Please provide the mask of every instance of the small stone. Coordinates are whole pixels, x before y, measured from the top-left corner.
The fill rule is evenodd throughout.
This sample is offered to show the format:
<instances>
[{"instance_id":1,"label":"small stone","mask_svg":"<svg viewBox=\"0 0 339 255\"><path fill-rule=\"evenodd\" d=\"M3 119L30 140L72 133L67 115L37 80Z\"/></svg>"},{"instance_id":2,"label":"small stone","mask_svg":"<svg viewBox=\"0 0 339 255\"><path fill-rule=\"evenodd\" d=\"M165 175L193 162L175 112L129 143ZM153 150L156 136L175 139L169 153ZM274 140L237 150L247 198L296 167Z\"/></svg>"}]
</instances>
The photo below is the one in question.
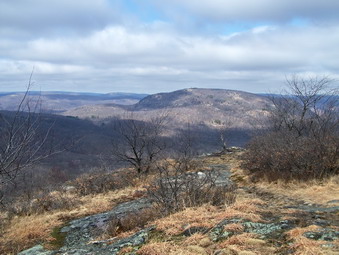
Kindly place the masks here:
<instances>
[{"instance_id":1,"label":"small stone","mask_svg":"<svg viewBox=\"0 0 339 255\"><path fill-rule=\"evenodd\" d=\"M326 220L320 219L318 219L314 221L314 225L322 226L326 226L330 225Z\"/></svg>"},{"instance_id":2,"label":"small stone","mask_svg":"<svg viewBox=\"0 0 339 255\"><path fill-rule=\"evenodd\" d=\"M199 245L203 247L207 247L213 244L211 240L210 239L206 237L207 238L204 238L199 241Z\"/></svg>"},{"instance_id":3,"label":"small stone","mask_svg":"<svg viewBox=\"0 0 339 255\"><path fill-rule=\"evenodd\" d=\"M321 215L315 215L314 218L317 219L322 219L325 218Z\"/></svg>"},{"instance_id":4,"label":"small stone","mask_svg":"<svg viewBox=\"0 0 339 255\"><path fill-rule=\"evenodd\" d=\"M321 234L317 232L307 232L302 235L309 239L318 240L321 238Z\"/></svg>"}]
</instances>

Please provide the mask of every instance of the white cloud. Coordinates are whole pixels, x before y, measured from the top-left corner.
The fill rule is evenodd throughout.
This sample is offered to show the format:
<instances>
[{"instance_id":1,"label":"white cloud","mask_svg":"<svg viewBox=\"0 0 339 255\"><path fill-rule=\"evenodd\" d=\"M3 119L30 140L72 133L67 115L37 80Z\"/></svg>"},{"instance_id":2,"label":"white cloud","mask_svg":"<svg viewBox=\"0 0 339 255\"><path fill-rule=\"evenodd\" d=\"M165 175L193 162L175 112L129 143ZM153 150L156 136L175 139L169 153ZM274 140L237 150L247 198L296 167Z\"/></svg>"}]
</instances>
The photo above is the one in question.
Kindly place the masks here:
<instances>
[{"instance_id":1,"label":"white cloud","mask_svg":"<svg viewBox=\"0 0 339 255\"><path fill-rule=\"evenodd\" d=\"M26 83L30 73L35 66L35 76L46 90L115 91L119 90L139 92L167 91L187 87L220 87L264 92L268 89L283 83L285 75L296 72L310 72L316 74L328 74L335 78L339 76L339 25L332 14L338 10L339 1L306 1L277 0L273 1L254 1L246 0L239 2L214 0L208 1L174 0L168 3L174 10L180 6L187 9L204 23L212 26L214 21L257 21L246 29L232 34L218 33L209 33L195 28L191 31L180 29L174 20L144 23L134 20L126 23L125 13L117 14L120 6L113 6L106 0L93 1L87 0L65 1L67 0L51 1L34 0L32 6L26 1L15 0L0 2L0 92ZM299 17L317 21L303 26L294 26L284 22ZM264 20L274 21L274 25L270 23L260 24ZM331 22L321 23L331 18ZM178 11L177 16L183 14Z\"/></svg>"},{"instance_id":2,"label":"white cloud","mask_svg":"<svg viewBox=\"0 0 339 255\"><path fill-rule=\"evenodd\" d=\"M173 8L177 13L177 8L180 9L184 8L192 14L212 20L220 20L232 22L235 21L270 21L285 22L297 17L300 18L324 20L331 19L338 19L339 7L339 2L336 0L326 0L322 1L316 0L264 0L242 0L238 1L228 0L211 0L207 1L185 0L164 0L167 3L166 8Z\"/></svg>"},{"instance_id":3,"label":"white cloud","mask_svg":"<svg viewBox=\"0 0 339 255\"><path fill-rule=\"evenodd\" d=\"M31 0L29 1L15 0L9 1L0 1L0 35L17 38L31 38L35 36L48 36L46 35L58 36L87 33L96 29L101 29L107 25L121 19L118 8L111 8L107 0L55 0Z\"/></svg>"},{"instance_id":4,"label":"white cloud","mask_svg":"<svg viewBox=\"0 0 339 255\"><path fill-rule=\"evenodd\" d=\"M35 65L35 71L43 76L47 74L52 74L71 79L73 74L75 79L80 79L80 73L85 77L103 76L113 80L115 76L123 80L131 80L142 77L141 81L145 83L156 80L162 83L164 78L172 84L177 80L185 80L198 86L214 86L215 81L233 79L247 80L249 75L244 75L244 79L239 78L241 73L250 73L255 77L259 74L266 76L276 73L280 73L279 77L292 72L312 71L322 73L330 67L338 70L338 51L334 55L332 50L339 41L339 26L324 28L315 27L306 29L298 28L293 29L260 27L228 37L216 36L212 37L192 36L186 36L158 31L137 32L121 26L113 26L86 36L70 39L66 38L57 40L49 39L39 39L24 43L22 49L15 49L5 62L0 62L3 67L7 67L6 73L12 73L29 72ZM229 77L222 75L224 71L229 71L228 75L234 75ZM21 58L25 61L11 60ZM212 80L211 74L216 75Z\"/></svg>"}]
</instances>

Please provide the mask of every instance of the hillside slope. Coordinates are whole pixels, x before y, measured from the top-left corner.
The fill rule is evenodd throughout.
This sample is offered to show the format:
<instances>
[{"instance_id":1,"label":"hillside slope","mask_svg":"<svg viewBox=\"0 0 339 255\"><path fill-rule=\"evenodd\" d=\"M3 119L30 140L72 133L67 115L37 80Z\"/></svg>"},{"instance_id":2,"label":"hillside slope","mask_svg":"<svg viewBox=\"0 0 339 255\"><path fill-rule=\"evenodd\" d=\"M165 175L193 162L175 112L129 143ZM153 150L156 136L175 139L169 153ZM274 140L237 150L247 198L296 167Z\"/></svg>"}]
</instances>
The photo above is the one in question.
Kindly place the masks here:
<instances>
[{"instance_id":1,"label":"hillside slope","mask_svg":"<svg viewBox=\"0 0 339 255\"><path fill-rule=\"evenodd\" d=\"M228 254L236 255L307 254L338 254L339 245L338 216L339 204L337 198L339 193L337 176L329 180L324 180L320 183L293 183L285 184L261 182L252 183L247 172L241 168L241 151L215 156L197 158L199 167L190 171L191 176L196 170L200 175L217 171L229 172L229 177L221 177L229 180L223 184L228 185L233 182L237 184L222 200L222 204L216 205L211 202L193 207L188 206L170 214L166 214L150 203L146 187L152 184L157 176L150 176L146 179L139 178L136 185L121 189L113 189L106 193L82 197L74 192L68 194L68 199L82 199L83 203L61 210L53 210L43 215L24 216L13 218L0 243L0 250L11 252L17 245L17 251L35 246L18 254L22 255L71 254L134 254L145 255L168 254L172 255L181 254L187 255ZM27 221L38 223L25 232L19 231ZM91 176L90 183L100 176ZM105 180L111 175L112 180L114 172L105 176ZM49 233L54 227L53 239ZM127 173L126 169L118 174ZM104 206L92 206L99 203ZM33 238L27 238L31 234Z\"/></svg>"},{"instance_id":2,"label":"hillside slope","mask_svg":"<svg viewBox=\"0 0 339 255\"><path fill-rule=\"evenodd\" d=\"M173 112L178 119L183 122L191 122L197 124L203 124L209 126L216 126L224 124L239 128L250 127L252 120L266 114L265 109L269 103L266 97L240 91L217 89L186 89L170 93L166 93L151 95L146 97L132 107L134 111L168 110L169 112Z\"/></svg>"},{"instance_id":3,"label":"hillside slope","mask_svg":"<svg viewBox=\"0 0 339 255\"><path fill-rule=\"evenodd\" d=\"M217 89L186 89L167 93L161 93L148 96L144 98L134 105L125 106L113 104L82 106L62 113L63 115L79 117L85 119L89 119L98 124L107 123L116 118L132 118L146 121L152 118L165 115L169 117L167 125L169 135L174 135L179 130L187 128L189 126L199 140L201 151L212 151L217 149L220 144L220 133L226 133L228 145L242 146L248 141L250 132L257 123L257 120L264 117L268 114L266 110L270 103L267 97L240 91Z\"/></svg>"}]
</instances>

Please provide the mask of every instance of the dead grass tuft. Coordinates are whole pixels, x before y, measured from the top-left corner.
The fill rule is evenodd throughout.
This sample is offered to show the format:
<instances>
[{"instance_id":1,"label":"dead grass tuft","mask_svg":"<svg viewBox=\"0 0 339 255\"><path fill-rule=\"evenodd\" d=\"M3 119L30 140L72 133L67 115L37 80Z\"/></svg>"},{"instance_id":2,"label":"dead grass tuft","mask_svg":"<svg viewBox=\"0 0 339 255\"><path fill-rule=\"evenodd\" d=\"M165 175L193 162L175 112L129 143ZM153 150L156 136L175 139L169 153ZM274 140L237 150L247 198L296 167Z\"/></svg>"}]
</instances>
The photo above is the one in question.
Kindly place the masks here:
<instances>
[{"instance_id":1,"label":"dead grass tuft","mask_svg":"<svg viewBox=\"0 0 339 255\"><path fill-rule=\"evenodd\" d=\"M175 213L163 218L159 219L154 222L158 229L159 230L164 232L168 235L176 235L181 233L188 226L190 227L197 226L209 228L212 227L224 219L239 218L247 219L254 222L263 221L259 213L261 209L254 205L261 203L261 200L256 201L252 202L251 200L244 200L241 202L237 202L233 205L225 208L223 206L222 208L206 204L200 207L188 208L182 211Z\"/></svg>"},{"instance_id":2,"label":"dead grass tuft","mask_svg":"<svg viewBox=\"0 0 339 255\"><path fill-rule=\"evenodd\" d=\"M154 243L150 243L145 245L140 248L137 252L138 255L191 255L205 255L209 254L205 251L205 249L199 246L195 245L191 245L184 247L171 242L162 242L160 243L156 242Z\"/></svg>"},{"instance_id":3,"label":"dead grass tuft","mask_svg":"<svg viewBox=\"0 0 339 255\"><path fill-rule=\"evenodd\" d=\"M43 243L47 241L51 241L51 237L50 235L53 229L62 225L69 220L89 215L106 211L112 208L116 204L125 200L132 196L134 189L130 187L117 191L113 191L92 195L88 195L78 199L81 201L78 205L71 209L55 210L36 215L24 216L18 216L10 219L6 227L0 240L0 254L15 254L24 249L32 247L35 243Z\"/></svg>"},{"instance_id":4,"label":"dead grass tuft","mask_svg":"<svg viewBox=\"0 0 339 255\"><path fill-rule=\"evenodd\" d=\"M242 232L244 229L243 225L238 223L231 223L233 224L229 224L224 227L225 232L226 231L233 232Z\"/></svg>"},{"instance_id":5,"label":"dead grass tuft","mask_svg":"<svg viewBox=\"0 0 339 255\"><path fill-rule=\"evenodd\" d=\"M320 229L322 229L318 226L313 225L303 228L297 228L293 229L288 232L287 233L290 240L293 241L291 248L295 250L294 254L299 255L310 255L314 254L318 255L327 254L334 254L324 250L324 248L320 246L327 243L324 241L312 240L307 238L303 236L304 233L310 231L316 231Z\"/></svg>"},{"instance_id":6,"label":"dead grass tuft","mask_svg":"<svg viewBox=\"0 0 339 255\"><path fill-rule=\"evenodd\" d=\"M297 255L312 255L316 254L317 255L327 254L329 253L325 253L321 247L320 249L318 242L305 238L301 238L290 247L295 250L294 254Z\"/></svg>"},{"instance_id":7,"label":"dead grass tuft","mask_svg":"<svg viewBox=\"0 0 339 255\"><path fill-rule=\"evenodd\" d=\"M36 215L30 216L18 217L12 220L9 227L4 234L0 242L0 250L3 254L10 253L16 254L23 249L29 248L38 242L49 239L51 230L56 226L63 224L55 215L43 214L38 217L34 216Z\"/></svg>"},{"instance_id":8,"label":"dead grass tuft","mask_svg":"<svg viewBox=\"0 0 339 255\"><path fill-rule=\"evenodd\" d=\"M229 245L237 245L241 246L246 244L248 239L252 239L256 237L256 235L251 233L241 233L243 234L235 235L222 242L220 245L223 248L227 247Z\"/></svg>"},{"instance_id":9,"label":"dead grass tuft","mask_svg":"<svg viewBox=\"0 0 339 255\"><path fill-rule=\"evenodd\" d=\"M220 221L214 216L218 215L218 208L214 206L208 205L204 205L200 207L196 207L188 208L182 211L175 213L163 218L156 220L155 223L157 225L157 229L164 232L168 235L175 235L179 234L184 231L187 226L193 227L194 226L211 227Z\"/></svg>"},{"instance_id":10,"label":"dead grass tuft","mask_svg":"<svg viewBox=\"0 0 339 255\"><path fill-rule=\"evenodd\" d=\"M252 200L238 201L232 206L232 209L242 211L240 212L247 213L258 213L262 211L263 210L258 207L260 205L262 205L266 203L259 199L250 199Z\"/></svg>"},{"instance_id":11,"label":"dead grass tuft","mask_svg":"<svg viewBox=\"0 0 339 255\"><path fill-rule=\"evenodd\" d=\"M339 203L335 203L327 204L328 201L339 200L339 176L337 175L323 180L314 180L304 181L292 180L288 182L281 180L277 180L273 182L265 181L264 179L255 183L256 187L263 191L278 195L282 195L292 198L305 201L311 203L322 204L326 206L339 206ZM234 154L224 155L218 158L213 157L206 160L207 163L216 164L215 162L222 164L230 164L230 170L232 174L231 178L237 183L239 187L251 185L250 177L249 171L241 167L243 161L242 158L243 153L238 153Z\"/></svg>"},{"instance_id":12,"label":"dead grass tuft","mask_svg":"<svg viewBox=\"0 0 339 255\"><path fill-rule=\"evenodd\" d=\"M304 182L295 181L287 183L280 181L274 183L264 182L256 183L256 186L265 191L270 192L274 194L283 194L286 196L296 199L303 200L310 203L323 204L329 201L338 200L339 196L339 176L334 176L324 181L315 180ZM339 204L330 204L333 206L339 205Z\"/></svg>"},{"instance_id":13,"label":"dead grass tuft","mask_svg":"<svg viewBox=\"0 0 339 255\"><path fill-rule=\"evenodd\" d=\"M132 247L125 247L119 251L118 255L121 255L128 254L134 251L134 248Z\"/></svg>"},{"instance_id":14,"label":"dead grass tuft","mask_svg":"<svg viewBox=\"0 0 339 255\"><path fill-rule=\"evenodd\" d=\"M121 218L114 218L109 222L108 226L104 235L99 238L102 239L108 239L112 237L118 236L119 234L123 234L124 237L127 231L128 232L135 232L141 229L146 226L146 224L153 220L157 218L159 218L160 212L155 208L147 208L135 213L132 213L128 214Z\"/></svg>"},{"instance_id":15,"label":"dead grass tuft","mask_svg":"<svg viewBox=\"0 0 339 255\"><path fill-rule=\"evenodd\" d=\"M196 245L200 244L201 240L202 240L207 237L206 236L200 233L196 233L186 238L183 242L184 245Z\"/></svg>"},{"instance_id":16,"label":"dead grass tuft","mask_svg":"<svg viewBox=\"0 0 339 255\"><path fill-rule=\"evenodd\" d=\"M250 233L241 233L243 234L235 235L224 241L219 244L218 247L222 249L226 248L231 250L236 254L241 254L245 255L249 254L262 255L267 255L276 254L277 250L275 249L277 248L272 246L264 240L256 238L257 235Z\"/></svg>"}]
</instances>

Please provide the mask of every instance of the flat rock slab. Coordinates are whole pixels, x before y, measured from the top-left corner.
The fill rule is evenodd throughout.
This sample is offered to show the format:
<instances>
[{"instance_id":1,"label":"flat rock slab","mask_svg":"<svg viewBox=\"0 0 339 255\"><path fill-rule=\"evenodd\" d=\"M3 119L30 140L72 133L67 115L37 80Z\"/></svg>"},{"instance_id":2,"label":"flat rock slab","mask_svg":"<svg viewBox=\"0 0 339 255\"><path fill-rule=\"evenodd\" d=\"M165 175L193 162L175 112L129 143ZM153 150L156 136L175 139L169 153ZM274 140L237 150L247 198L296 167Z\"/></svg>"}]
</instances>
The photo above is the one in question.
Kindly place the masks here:
<instances>
[{"instance_id":1,"label":"flat rock slab","mask_svg":"<svg viewBox=\"0 0 339 255\"><path fill-rule=\"evenodd\" d=\"M307 238L315 240L330 241L334 241L339 239L339 231L333 229L325 228L319 231L315 231L305 232L303 235Z\"/></svg>"},{"instance_id":2,"label":"flat rock slab","mask_svg":"<svg viewBox=\"0 0 339 255\"><path fill-rule=\"evenodd\" d=\"M66 233L65 245L69 247L81 244L86 243L92 240L97 236L104 232L109 222L114 218L119 219L129 214L138 212L144 209L151 207L151 202L147 199L144 198L120 204L110 211L103 213L93 215L83 218L71 221L67 226L62 228L61 231L62 233Z\"/></svg>"},{"instance_id":3,"label":"flat rock slab","mask_svg":"<svg viewBox=\"0 0 339 255\"><path fill-rule=\"evenodd\" d=\"M293 223L286 220L277 222L267 223L253 222L239 218L240 219L226 219L221 222L214 227L209 231L209 236L212 241L217 241L228 238L237 233L230 231L225 231L224 228L226 225L235 223L237 224L241 224L244 228L243 232L252 233L258 234L262 239L274 238L278 235L285 231L294 227Z\"/></svg>"},{"instance_id":4,"label":"flat rock slab","mask_svg":"<svg viewBox=\"0 0 339 255\"><path fill-rule=\"evenodd\" d=\"M53 255L57 253L56 251L48 251L44 249L42 245L38 245L36 246L35 246L31 248L26 250L19 253L17 254L20 255Z\"/></svg>"},{"instance_id":5,"label":"flat rock slab","mask_svg":"<svg viewBox=\"0 0 339 255\"><path fill-rule=\"evenodd\" d=\"M119 251L125 247L134 247L136 248L143 244L147 242L149 237L149 233L156 227L150 227L140 231L129 237L122 239L116 241L112 243L103 241L96 243L87 244L87 245L83 244L78 246L68 247L66 246L60 249L56 254L59 255L115 255L119 253ZM55 254L50 254L53 255Z\"/></svg>"},{"instance_id":6,"label":"flat rock slab","mask_svg":"<svg viewBox=\"0 0 339 255\"><path fill-rule=\"evenodd\" d=\"M287 206L284 208L293 209L297 209L305 211L312 213L322 212L323 213L332 213L339 212L339 206L329 207L323 207L315 205L296 205L294 206Z\"/></svg>"},{"instance_id":7,"label":"flat rock slab","mask_svg":"<svg viewBox=\"0 0 339 255\"><path fill-rule=\"evenodd\" d=\"M96 242L92 242L96 237L104 232L107 225L113 218L118 219L122 218L127 215L132 213L136 213L144 209L151 207L151 202L145 198L140 199L120 204L110 211L93 215L75 220L71 221L68 225L62 228L61 232L66 234L64 246L58 250L52 251L45 250L41 244L19 253L21 255L82 255L98 254L107 255L117 254L119 250L127 246L131 246L132 247L141 245L148 240L148 234L154 228L149 228L142 230L127 238L112 241L112 239L106 241Z\"/></svg>"},{"instance_id":8,"label":"flat rock slab","mask_svg":"<svg viewBox=\"0 0 339 255\"><path fill-rule=\"evenodd\" d=\"M150 208L152 204L151 200L147 198L143 198L119 204L110 211L89 216L71 221L59 231L65 235L65 241L63 247L55 251L45 251L41 245L36 246L28 250L21 252L20 255L72 255L88 255L92 254L113 255L118 253L123 247L137 247L145 243L148 239L149 233L155 228L149 228L142 230L127 238L119 240L114 238L112 239L101 241L94 241L106 231L111 220L116 219L121 219L130 214L137 213L144 209ZM230 172L226 165L210 165L211 170L192 173L188 173L182 176L182 181L191 177L198 182L203 182L208 178L212 179L215 186L224 187L229 187L234 185L230 179ZM167 182L171 182L170 178Z\"/></svg>"}]
</instances>

